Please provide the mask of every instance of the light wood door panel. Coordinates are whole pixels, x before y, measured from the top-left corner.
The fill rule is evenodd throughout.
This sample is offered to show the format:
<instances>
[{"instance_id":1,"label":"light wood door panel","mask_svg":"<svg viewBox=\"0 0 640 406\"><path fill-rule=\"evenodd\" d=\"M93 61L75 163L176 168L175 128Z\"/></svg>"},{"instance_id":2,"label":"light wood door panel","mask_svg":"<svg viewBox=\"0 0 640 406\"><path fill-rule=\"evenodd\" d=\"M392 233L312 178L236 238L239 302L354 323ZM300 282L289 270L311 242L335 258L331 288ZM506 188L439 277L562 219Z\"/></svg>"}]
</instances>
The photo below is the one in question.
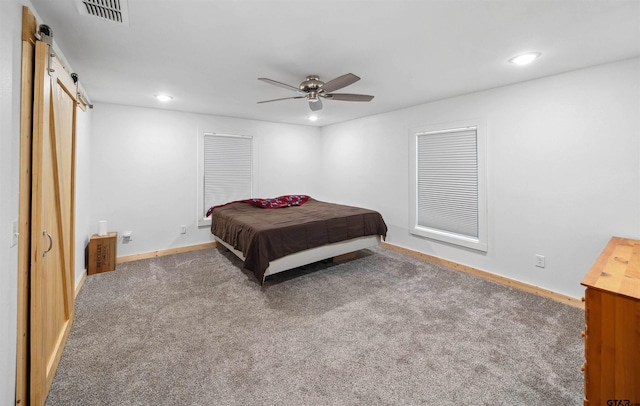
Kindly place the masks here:
<instances>
[{"instance_id":1,"label":"light wood door panel","mask_svg":"<svg viewBox=\"0 0 640 406\"><path fill-rule=\"evenodd\" d=\"M73 283L74 279L73 258L74 186L75 104L74 84L68 73L64 70L55 57L50 57L49 45L38 41L35 54L33 127L32 222L31 282L30 359L30 404L39 405L44 404L69 332L73 318Z\"/></svg>"}]
</instances>

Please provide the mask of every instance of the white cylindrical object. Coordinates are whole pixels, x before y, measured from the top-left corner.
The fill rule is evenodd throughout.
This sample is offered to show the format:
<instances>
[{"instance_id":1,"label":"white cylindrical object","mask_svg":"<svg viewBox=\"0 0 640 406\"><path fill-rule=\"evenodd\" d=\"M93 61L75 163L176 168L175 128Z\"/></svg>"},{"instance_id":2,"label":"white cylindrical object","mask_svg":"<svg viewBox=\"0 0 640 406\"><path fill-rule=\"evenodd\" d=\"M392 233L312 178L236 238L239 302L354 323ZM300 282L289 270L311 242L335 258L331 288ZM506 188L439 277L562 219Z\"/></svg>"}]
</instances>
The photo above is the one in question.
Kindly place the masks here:
<instances>
[{"instance_id":1,"label":"white cylindrical object","mask_svg":"<svg viewBox=\"0 0 640 406\"><path fill-rule=\"evenodd\" d=\"M106 236L107 234L107 221L105 220L101 220L103 221L99 221L99 233L97 233L101 236Z\"/></svg>"}]
</instances>

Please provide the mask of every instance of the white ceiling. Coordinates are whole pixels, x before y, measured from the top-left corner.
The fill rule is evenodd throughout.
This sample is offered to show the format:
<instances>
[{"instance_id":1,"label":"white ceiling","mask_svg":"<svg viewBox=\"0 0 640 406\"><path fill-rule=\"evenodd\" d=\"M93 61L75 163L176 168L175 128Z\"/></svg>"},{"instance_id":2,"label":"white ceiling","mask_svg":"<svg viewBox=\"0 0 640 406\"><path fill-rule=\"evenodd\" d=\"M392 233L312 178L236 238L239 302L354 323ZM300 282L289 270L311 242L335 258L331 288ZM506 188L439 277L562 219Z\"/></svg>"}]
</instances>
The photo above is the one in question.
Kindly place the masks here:
<instances>
[{"instance_id":1,"label":"white ceiling","mask_svg":"<svg viewBox=\"0 0 640 406\"><path fill-rule=\"evenodd\" d=\"M322 126L441 99L609 62L640 56L640 0L368 0L286 0L128 0L129 26L121 25L78 13L75 0L31 0L37 13L49 26L92 101L151 107L277 122ZM263 104L256 101L295 96L293 92L258 81L260 76L297 86L307 75L316 74L325 81L350 72L362 77L360 81L339 92L376 95L371 103L362 103L325 100L319 122L311 123L306 119L310 112L305 100L292 100ZM507 58L526 51L540 51L542 57L528 67L517 67L508 63ZM166 105L153 98L160 92L171 94L175 99Z\"/></svg>"}]
</instances>

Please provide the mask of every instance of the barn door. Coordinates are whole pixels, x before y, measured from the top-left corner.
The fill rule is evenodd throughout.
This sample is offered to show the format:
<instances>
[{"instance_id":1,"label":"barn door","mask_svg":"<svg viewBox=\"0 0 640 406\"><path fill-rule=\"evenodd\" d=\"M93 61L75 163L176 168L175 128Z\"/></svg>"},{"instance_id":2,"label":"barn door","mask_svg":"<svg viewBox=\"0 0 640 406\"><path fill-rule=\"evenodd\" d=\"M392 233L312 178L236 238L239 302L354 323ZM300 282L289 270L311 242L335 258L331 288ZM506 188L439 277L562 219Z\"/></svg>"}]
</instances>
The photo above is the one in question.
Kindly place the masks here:
<instances>
[{"instance_id":1,"label":"barn door","mask_svg":"<svg viewBox=\"0 0 640 406\"><path fill-rule=\"evenodd\" d=\"M34 405L44 404L73 320L74 302L73 236L74 210L75 96L75 86L70 76L56 59L50 55L49 45L37 41L35 54L33 123L31 245L30 300L30 403Z\"/></svg>"}]
</instances>

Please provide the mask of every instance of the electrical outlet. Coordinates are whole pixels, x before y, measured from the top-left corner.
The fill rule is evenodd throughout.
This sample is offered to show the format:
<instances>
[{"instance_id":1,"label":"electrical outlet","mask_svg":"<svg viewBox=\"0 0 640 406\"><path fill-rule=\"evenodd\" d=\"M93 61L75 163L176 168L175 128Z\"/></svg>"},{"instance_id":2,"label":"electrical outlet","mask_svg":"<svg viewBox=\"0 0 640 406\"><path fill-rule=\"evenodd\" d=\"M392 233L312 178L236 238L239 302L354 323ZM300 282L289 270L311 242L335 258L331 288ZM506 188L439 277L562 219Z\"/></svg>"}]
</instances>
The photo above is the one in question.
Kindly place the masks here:
<instances>
[{"instance_id":1,"label":"electrical outlet","mask_svg":"<svg viewBox=\"0 0 640 406\"><path fill-rule=\"evenodd\" d=\"M179 232L182 234L186 234L187 231L186 226L187 225L181 225L180 228L181 231Z\"/></svg>"},{"instance_id":2,"label":"electrical outlet","mask_svg":"<svg viewBox=\"0 0 640 406\"><path fill-rule=\"evenodd\" d=\"M132 237L132 231L125 231L122 238L123 242L130 242L133 240Z\"/></svg>"},{"instance_id":3,"label":"electrical outlet","mask_svg":"<svg viewBox=\"0 0 640 406\"><path fill-rule=\"evenodd\" d=\"M538 254L536 254L535 257L535 266L541 268L545 268L546 264L545 265L546 260L545 256Z\"/></svg>"}]
</instances>

